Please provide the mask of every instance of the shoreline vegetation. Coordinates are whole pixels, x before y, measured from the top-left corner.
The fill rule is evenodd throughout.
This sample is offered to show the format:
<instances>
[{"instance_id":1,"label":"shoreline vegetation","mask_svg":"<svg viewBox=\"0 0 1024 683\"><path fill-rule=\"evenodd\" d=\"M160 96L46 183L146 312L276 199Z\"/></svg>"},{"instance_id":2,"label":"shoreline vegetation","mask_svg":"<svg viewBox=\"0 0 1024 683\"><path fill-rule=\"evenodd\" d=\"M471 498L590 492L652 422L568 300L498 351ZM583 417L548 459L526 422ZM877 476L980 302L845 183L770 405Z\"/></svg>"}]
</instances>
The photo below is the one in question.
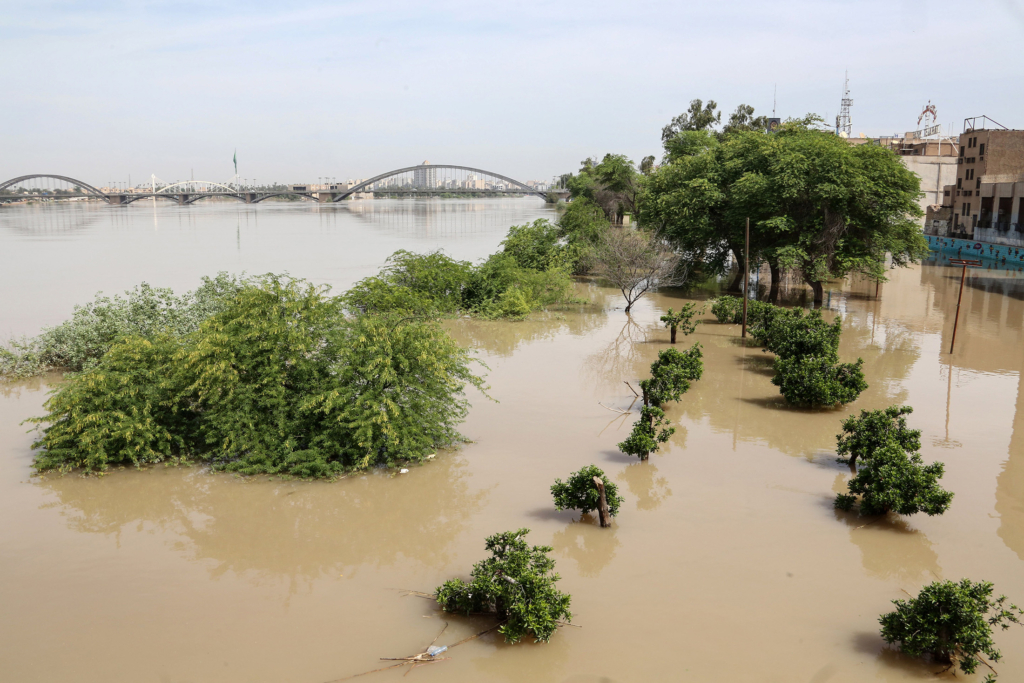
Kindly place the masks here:
<instances>
[{"instance_id":1,"label":"shoreline vegetation","mask_svg":"<svg viewBox=\"0 0 1024 683\"><path fill-rule=\"evenodd\" d=\"M477 265L452 259L440 251L424 254L396 251L379 272L335 297L326 288L284 275L234 276L222 273L182 296L144 283L118 297L97 296L93 302L75 308L72 318L33 337L11 340L0 349L0 379L24 378L55 370L67 373L45 404L47 415L28 420L41 428L34 465L38 471L102 473L113 466L140 466L162 462L207 464L215 470L307 478L335 478L348 472L420 462L464 440L456 428L468 411L467 384L488 395L482 376L472 371L473 353L457 344L439 322L451 317L521 320L533 312L557 306L581 306L591 302L574 297L572 275L587 250L562 226L540 220L510 229L499 251Z\"/></svg>"}]
</instances>

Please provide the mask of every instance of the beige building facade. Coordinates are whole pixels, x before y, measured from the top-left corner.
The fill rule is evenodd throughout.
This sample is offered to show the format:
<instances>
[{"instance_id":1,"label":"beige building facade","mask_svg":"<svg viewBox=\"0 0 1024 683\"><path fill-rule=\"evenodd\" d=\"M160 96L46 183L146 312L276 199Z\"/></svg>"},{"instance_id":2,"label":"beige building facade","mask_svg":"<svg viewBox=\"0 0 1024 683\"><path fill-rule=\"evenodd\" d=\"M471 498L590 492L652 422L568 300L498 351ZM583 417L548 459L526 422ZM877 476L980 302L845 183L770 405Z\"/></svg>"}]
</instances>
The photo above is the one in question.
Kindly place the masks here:
<instances>
[{"instance_id":1,"label":"beige building facade","mask_svg":"<svg viewBox=\"0 0 1024 683\"><path fill-rule=\"evenodd\" d=\"M981 129L969 130L961 135L955 182L944 187L942 204L950 213L948 235L967 236L982 242L1019 245L1024 243L1024 130Z\"/></svg>"}]
</instances>

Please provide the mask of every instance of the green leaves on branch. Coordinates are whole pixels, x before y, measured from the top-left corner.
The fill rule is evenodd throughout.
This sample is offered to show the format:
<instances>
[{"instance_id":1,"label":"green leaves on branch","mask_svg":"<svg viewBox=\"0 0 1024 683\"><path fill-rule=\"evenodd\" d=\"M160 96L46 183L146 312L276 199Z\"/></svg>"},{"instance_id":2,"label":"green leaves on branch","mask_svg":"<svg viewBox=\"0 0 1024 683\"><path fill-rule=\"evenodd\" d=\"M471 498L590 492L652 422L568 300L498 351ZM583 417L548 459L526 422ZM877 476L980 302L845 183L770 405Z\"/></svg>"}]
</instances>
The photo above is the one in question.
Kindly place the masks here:
<instances>
[{"instance_id":1,"label":"green leaves on branch","mask_svg":"<svg viewBox=\"0 0 1024 683\"><path fill-rule=\"evenodd\" d=\"M838 363L838 350L842 328L842 320L838 315L831 324L824 322L820 310L813 310L805 314L802 309L787 309L763 302L748 301L748 328L753 339L778 356L774 365L775 375L772 380L789 404L800 406L832 406L854 402L867 387L862 370L863 361L859 358L856 363ZM742 298L723 296L716 299L712 306L712 312L720 322L737 323L742 320Z\"/></svg>"},{"instance_id":2,"label":"green leaves on branch","mask_svg":"<svg viewBox=\"0 0 1024 683\"><path fill-rule=\"evenodd\" d=\"M863 360L859 358L856 363L846 363L838 364L826 357L798 357L778 358L774 364L775 375L771 380L780 390L787 402L797 406L809 407L820 406L835 406L854 402L867 387L862 370Z\"/></svg>"},{"instance_id":3,"label":"green leaves on branch","mask_svg":"<svg viewBox=\"0 0 1024 683\"><path fill-rule=\"evenodd\" d=\"M676 429L666 426L668 422L660 406L669 401L677 401L690 387L692 382L700 379L703 371L702 346L697 343L683 353L673 348L663 349L651 367L651 378L639 381L643 395L644 405L629 437L617 446L626 454L638 456L642 460L646 460L651 452L659 450L660 444L667 441Z\"/></svg>"},{"instance_id":4,"label":"green leaves on branch","mask_svg":"<svg viewBox=\"0 0 1024 683\"><path fill-rule=\"evenodd\" d=\"M473 566L469 583L457 578L447 581L435 590L436 601L444 611L468 615L476 613L492 613L505 622L499 629L508 643L515 643L530 634L536 642L548 641L561 621L571 621L570 604L572 597L557 590L555 584L560 578L554 571L555 561L547 556L553 549L548 546L530 546L523 540L529 532L526 528L492 535L486 539L486 549L492 555Z\"/></svg>"},{"instance_id":5,"label":"green leaves on branch","mask_svg":"<svg viewBox=\"0 0 1024 683\"><path fill-rule=\"evenodd\" d=\"M660 449L660 444L666 442L675 431L675 427L665 427L669 424L662 409L654 406L644 406L641 410L640 417L633 426L630 436L625 441L618 443L618 448L625 454L637 456L642 460L648 459L649 454Z\"/></svg>"},{"instance_id":6,"label":"green leaves on branch","mask_svg":"<svg viewBox=\"0 0 1024 683\"><path fill-rule=\"evenodd\" d=\"M599 506L600 495L594 483L594 477L601 479L605 488L606 500L611 515L615 516L623 500L618 491L616 484L609 479L601 469L594 465L589 465L571 474L564 484L561 479L557 479L550 489L554 499L556 510L578 510L581 515L597 510Z\"/></svg>"},{"instance_id":7,"label":"green leaves on branch","mask_svg":"<svg viewBox=\"0 0 1024 683\"><path fill-rule=\"evenodd\" d=\"M694 322L692 319L695 314L702 313L704 309L697 311L695 303L686 303L676 313L671 307L660 319L670 331L670 343L674 344L676 342L677 330L681 330L684 336L693 333L700 322L699 320Z\"/></svg>"},{"instance_id":8,"label":"green leaves on branch","mask_svg":"<svg viewBox=\"0 0 1024 683\"><path fill-rule=\"evenodd\" d=\"M425 322L393 314L345 319L341 300L327 296L325 290L302 281L266 275L240 289L221 310L184 337L161 333L151 339L128 337L116 341L94 367L69 377L44 404L49 414L31 421L46 425L35 447L41 449L34 465L40 470L76 468L102 472L111 465L139 465L181 456L207 462L216 468L248 474L286 474L304 477L332 477L346 470L417 460L460 439L455 427L466 414L465 384L482 388L482 380L469 370L470 357L436 322Z\"/></svg>"},{"instance_id":9,"label":"green leaves on branch","mask_svg":"<svg viewBox=\"0 0 1024 683\"><path fill-rule=\"evenodd\" d=\"M924 512L929 515L941 514L948 509L954 494L941 488L938 483L944 472L944 465L939 462L924 466L920 453L920 431L907 429L905 415L912 413L911 406L892 406L883 410L862 411L859 417L852 416L843 422L843 432L836 436L840 460L854 465L860 459L861 466L849 483L849 494L838 494L834 505L841 510L851 510L860 495L859 511L861 515L877 515L891 512L906 515Z\"/></svg>"},{"instance_id":10,"label":"green leaves on branch","mask_svg":"<svg viewBox=\"0 0 1024 683\"><path fill-rule=\"evenodd\" d=\"M875 451L893 442L909 453L919 451L921 447L920 430L907 429L906 415L913 413L913 407L906 406L891 406L885 409L872 411L862 410L859 416L851 416L842 422L842 432L837 437L837 452L840 462L854 466L859 457L866 461Z\"/></svg>"},{"instance_id":11,"label":"green leaves on branch","mask_svg":"<svg viewBox=\"0 0 1024 683\"><path fill-rule=\"evenodd\" d=\"M511 227L501 250L478 266L452 259L440 251L424 254L415 254L402 250L394 253L379 274L359 281L344 296L345 307L350 311L364 313L400 312L415 315L446 315L469 313L486 317L521 318L544 306L572 301L572 281L569 275L578 257L577 251L563 243L559 228L542 219L528 225Z\"/></svg>"},{"instance_id":12,"label":"green leaves on branch","mask_svg":"<svg viewBox=\"0 0 1024 683\"><path fill-rule=\"evenodd\" d=\"M1024 611L1012 604L1007 604L1005 595L993 599L993 584L985 581L977 582L964 579L959 582L947 581L934 582L922 588L917 598L893 600L896 610L880 616L881 636L889 644L898 643L901 651L913 657L931 656L938 662L958 667L966 674L974 674L980 664L992 669L983 657L996 664L1002 657L992 638L993 627L998 626L1005 630L1012 624L1020 624ZM994 681L996 676L993 668L985 681Z\"/></svg>"},{"instance_id":13,"label":"green leaves on branch","mask_svg":"<svg viewBox=\"0 0 1024 683\"><path fill-rule=\"evenodd\" d=\"M651 365L651 378L639 382L647 404L658 406L670 401L678 401L685 392L689 390L692 381L700 380L703 371L702 350L700 343L696 343L685 352L680 352L673 348L665 349L659 352L657 360Z\"/></svg>"},{"instance_id":14,"label":"green leaves on branch","mask_svg":"<svg viewBox=\"0 0 1024 683\"><path fill-rule=\"evenodd\" d=\"M920 453L907 454L898 444L890 443L875 451L860 467L848 485L851 495L839 494L836 499L836 508L850 511L856 502L855 495L860 494L860 515L878 515L890 512L907 515L923 512L929 515L941 514L947 510L953 497L952 493L941 488L938 483L944 472L944 465L940 462L924 465Z\"/></svg>"},{"instance_id":15,"label":"green leaves on branch","mask_svg":"<svg viewBox=\"0 0 1024 683\"><path fill-rule=\"evenodd\" d=\"M9 341L6 348L0 345L0 378L16 378L37 375L49 370L79 371L94 366L117 340L132 336L151 338L162 333L179 338L197 329L202 321L222 309L234 294L252 281L220 273L214 278L203 278L201 287L178 298L170 289L152 287L145 283L112 298L98 295L93 302L75 308L71 319L53 327L46 328L35 338Z\"/></svg>"}]
</instances>

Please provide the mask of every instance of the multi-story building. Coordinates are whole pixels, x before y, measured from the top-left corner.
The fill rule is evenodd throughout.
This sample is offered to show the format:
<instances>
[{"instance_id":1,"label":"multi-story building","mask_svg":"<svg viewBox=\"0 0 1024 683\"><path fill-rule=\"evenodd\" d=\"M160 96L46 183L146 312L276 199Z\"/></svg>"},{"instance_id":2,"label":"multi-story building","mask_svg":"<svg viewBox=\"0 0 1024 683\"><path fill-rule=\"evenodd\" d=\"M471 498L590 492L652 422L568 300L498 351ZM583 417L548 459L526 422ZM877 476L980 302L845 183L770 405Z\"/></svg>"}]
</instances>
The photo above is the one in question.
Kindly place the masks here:
<instances>
[{"instance_id":1,"label":"multi-story building","mask_svg":"<svg viewBox=\"0 0 1024 683\"><path fill-rule=\"evenodd\" d=\"M994 129L967 129L960 137L959 151L955 184L946 185L943 191L942 212L948 216L948 232L943 234L969 236L978 241L1018 245L1024 242L1024 130Z\"/></svg>"},{"instance_id":2,"label":"multi-story building","mask_svg":"<svg viewBox=\"0 0 1024 683\"><path fill-rule=\"evenodd\" d=\"M417 188L433 188L437 186L437 174L436 169L430 168L424 168L429 165L429 161L425 160L422 164L420 168L416 168L413 172L413 186Z\"/></svg>"}]
</instances>

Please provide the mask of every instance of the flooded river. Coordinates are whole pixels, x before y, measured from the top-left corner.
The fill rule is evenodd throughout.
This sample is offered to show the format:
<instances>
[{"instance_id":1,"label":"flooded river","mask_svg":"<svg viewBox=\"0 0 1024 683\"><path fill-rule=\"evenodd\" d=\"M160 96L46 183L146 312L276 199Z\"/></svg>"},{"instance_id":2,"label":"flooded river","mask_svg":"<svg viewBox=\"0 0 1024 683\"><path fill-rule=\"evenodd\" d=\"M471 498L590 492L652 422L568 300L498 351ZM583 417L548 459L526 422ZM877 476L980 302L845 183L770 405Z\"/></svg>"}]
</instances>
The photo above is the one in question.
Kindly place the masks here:
<instances>
[{"instance_id":1,"label":"flooded river","mask_svg":"<svg viewBox=\"0 0 1024 683\"><path fill-rule=\"evenodd\" d=\"M874 284L834 283L829 306L845 317L841 358L864 357L869 390L844 410L789 409L771 383L770 357L740 343L738 327L707 321L682 344L699 341L705 349L705 377L666 412L678 431L646 464L616 450L632 424L630 389L669 340L657 317L686 300L686 292L663 292L642 301L628 319L616 292L587 282L578 287L595 305L516 322L452 321L451 332L487 363L493 403L477 395L462 431L474 442L399 476L368 474L330 483L248 479L194 469L120 470L102 478L32 476L30 442L21 420L40 413L46 389L43 379L0 386L0 681L324 683L379 667L381 658L419 653L449 623L438 644L453 644L493 623L441 614L430 601L398 590L429 591L484 557L483 538L498 531L528 527L532 543L550 544L579 628L562 628L548 644L504 645L494 633L452 649L450 660L415 670L404 680L582 683L642 681L825 682L936 680L930 667L884 647L876 617L935 579L987 579L1020 604L1024 599L1024 399L1021 388L1024 273L982 268L968 276L954 355L948 353L960 271L933 262L894 272L876 299ZM554 213L538 199L474 201L378 200L327 208L309 205L83 206L20 207L0 209L0 335L30 334L69 315L72 305L146 281L183 290L219 271L287 272L341 289L376 270L391 251L443 248L456 257L476 260L495 250L508 226ZM946 462L943 485L956 495L946 515L873 522L833 510L831 501L850 475L833 454L842 417L896 403L912 404L911 426L922 430L924 460ZM612 529L552 507L549 484L588 463L600 465L619 485L625 501ZM1024 628L998 633L1001 681L1024 681ZM397 682L404 668L357 679Z\"/></svg>"}]
</instances>

